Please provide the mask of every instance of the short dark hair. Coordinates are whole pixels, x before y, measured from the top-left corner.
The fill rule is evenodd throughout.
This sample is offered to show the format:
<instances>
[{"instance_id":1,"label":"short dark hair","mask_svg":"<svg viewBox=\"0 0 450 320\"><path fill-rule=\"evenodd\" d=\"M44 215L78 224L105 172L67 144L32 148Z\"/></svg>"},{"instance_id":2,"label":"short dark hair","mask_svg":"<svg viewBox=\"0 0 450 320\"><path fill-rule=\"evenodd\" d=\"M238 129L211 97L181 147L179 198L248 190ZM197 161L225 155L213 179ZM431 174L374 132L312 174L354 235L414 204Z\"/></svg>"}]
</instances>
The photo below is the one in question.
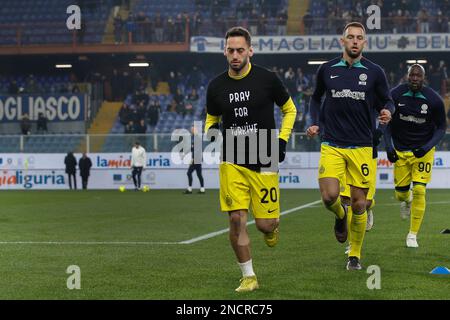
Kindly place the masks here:
<instances>
[{"instance_id":1,"label":"short dark hair","mask_svg":"<svg viewBox=\"0 0 450 320\"><path fill-rule=\"evenodd\" d=\"M238 27L234 27L230 28L226 33L225 38L226 41L229 37L244 37L248 46L251 46L251 36L249 31L243 27L237 26Z\"/></svg>"},{"instance_id":2,"label":"short dark hair","mask_svg":"<svg viewBox=\"0 0 450 320\"><path fill-rule=\"evenodd\" d=\"M346 30L351 27L355 27L360 28L364 31L364 34L366 34L366 30L363 24L359 22L351 22L346 25L345 26L343 30L343 34L345 34Z\"/></svg>"},{"instance_id":3,"label":"short dark hair","mask_svg":"<svg viewBox=\"0 0 450 320\"><path fill-rule=\"evenodd\" d=\"M135 141L135 145L140 145L140 142L139 141Z\"/></svg>"}]
</instances>

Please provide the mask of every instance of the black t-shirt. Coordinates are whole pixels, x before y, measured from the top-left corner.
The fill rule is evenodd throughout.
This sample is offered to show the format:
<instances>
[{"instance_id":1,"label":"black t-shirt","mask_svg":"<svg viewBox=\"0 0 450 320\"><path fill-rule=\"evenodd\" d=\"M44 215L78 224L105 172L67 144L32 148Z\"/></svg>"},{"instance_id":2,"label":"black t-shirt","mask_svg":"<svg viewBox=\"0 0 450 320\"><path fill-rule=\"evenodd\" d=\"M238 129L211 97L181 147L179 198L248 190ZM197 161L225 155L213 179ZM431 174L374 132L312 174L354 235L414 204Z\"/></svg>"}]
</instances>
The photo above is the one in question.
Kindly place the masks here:
<instances>
[{"instance_id":1,"label":"black t-shirt","mask_svg":"<svg viewBox=\"0 0 450 320\"><path fill-rule=\"evenodd\" d=\"M214 116L222 116L222 133L223 137L222 160L244 166L253 170L270 166L265 159L261 159L259 152L261 146L260 139L265 133L267 138L261 141L266 141L267 152L261 151L264 156L270 156L270 139L271 133L276 139L274 112L274 103L281 107L288 101L289 95L281 80L272 72L256 65L251 65L251 70L245 77L238 79L231 78L226 71L218 76L210 82L207 92L207 113ZM230 149L227 155L227 135L234 138L234 153ZM241 148L239 142L245 140L245 149ZM278 144L277 139L272 140Z\"/></svg>"}]
</instances>

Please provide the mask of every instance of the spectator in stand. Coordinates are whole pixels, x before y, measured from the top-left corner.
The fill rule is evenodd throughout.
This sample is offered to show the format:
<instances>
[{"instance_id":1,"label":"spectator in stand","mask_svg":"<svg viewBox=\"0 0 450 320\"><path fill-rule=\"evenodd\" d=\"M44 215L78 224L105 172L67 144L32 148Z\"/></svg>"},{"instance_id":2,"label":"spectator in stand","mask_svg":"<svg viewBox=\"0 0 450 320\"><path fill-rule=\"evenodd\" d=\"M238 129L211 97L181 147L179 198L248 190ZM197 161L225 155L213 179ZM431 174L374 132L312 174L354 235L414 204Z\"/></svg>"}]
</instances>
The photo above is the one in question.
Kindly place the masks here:
<instances>
[{"instance_id":1,"label":"spectator in stand","mask_svg":"<svg viewBox=\"0 0 450 320\"><path fill-rule=\"evenodd\" d=\"M128 18L126 21L126 25L127 37L128 41L127 42L131 40L133 42L134 42L137 40L135 39L136 35L136 24L134 16L132 12L130 11Z\"/></svg>"},{"instance_id":2,"label":"spectator in stand","mask_svg":"<svg viewBox=\"0 0 450 320\"><path fill-rule=\"evenodd\" d=\"M124 103L119 111L119 120L122 125L125 126L127 125L130 119L130 110L129 106L125 103Z\"/></svg>"},{"instance_id":3,"label":"spectator in stand","mask_svg":"<svg viewBox=\"0 0 450 320\"><path fill-rule=\"evenodd\" d=\"M169 86L170 93L174 94L175 92L176 94L178 79L177 75L174 71L170 71L169 73L169 77L167 81Z\"/></svg>"},{"instance_id":4,"label":"spectator in stand","mask_svg":"<svg viewBox=\"0 0 450 320\"><path fill-rule=\"evenodd\" d=\"M448 78L447 69L445 61L441 60L439 64L439 70L441 81L440 80L441 85L440 94L443 99L446 97L447 91L447 82Z\"/></svg>"},{"instance_id":5,"label":"spectator in stand","mask_svg":"<svg viewBox=\"0 0 450 320\"><path fill-rule=\"evenodd\" d=\"M184 42L185 40L185 36L186 24L187 18L186 20L185 15L179 14L178 13L175 20L174 20L175 40L177 42Z\"/></svg>"},{"instance_id":6,"label":"spectator in stand","mask_svg":"<svg viewBox=\"0 0 450 320\"><path fill-rule=\"evenodd\" d=\"M157 12L155 17L154 20L155 39L156 42L160 43L164 41L164 39L163 18L162 18L160 13L158 12Z\"/></svg>"},{"instance_id":7,"label":"spectator in stand","mask_svg":"<svg viewBox=\"0 0 450 320\"><path fill-rule=\"evenodd\" d=\"M258 30L258 20L259 16L258 11L254 8L251 13L248 20L249 20L249 30L252 35L255 36L259 35Z\"/></svg>"},{"instance_id":8,"label":"spectator in stand","mask_svg":"<svg viewBox=\"0 0 450 320\"><path fill-rule=\"evenodd\" d=\"M202 17L199 11L196 11L193 16L191 20L191 25L192 35L194 35L195 36L200 34L200 32L202 24Z\"/></svg>"},{"instance_id":9,"label":"spectator in stand","mask_svg":"<svg viewBox=\"0 0 450 320\"><path fill-rule=\"evenodd\" d=\"M114 27L114 33L115 45L120 44L122 43L123 29L123 21L120 15L117 15L114 19L113 25Z\"/></svg>"},{"instance_id":10,"label":"spectator in stand","mask_svg":"<svg viewBox=\"0 0 450 320\"><path fill-rule=\"evenodd\" d=\"M258 29L259 35L263 36L268 35L267 28L268 20L265 13L262 13L258 18L257 16L258 22Z\"/></svg>"},{"instance_id":11,"label":"spectator in stand","mask_svg":"<svg viewBox=\"0 0 450 320\"><path fill-rule=\"evenodd\" d=\"M170 16L169 16L166 21L165 28L165 40L169 42L175 42L176 40L175 27L175 23L174 19Z\"/></svg>"},{"instance_id":12,"label":"spectator in stand","mask_svg":"<svg viewBox=\"0 0 450 320\"><path fill-rule=\"evenodd\" d=\"M133 120L129 120L128 124L125 127L124 133L128 134L132 134L136 133L135 130L135 126Z\"/></svg>"},{"instance_id":13,"label":"spectator in stand","mask_svg":"<svg viewBox=\"0 0 450 320\"><path fill-rule=\"evenodd\" d=\"M113 72L111 78L112 101L119 101L123 100L123 96L121 94L121 77L118 72L117 69L113 69Z\"/></svg>"},{"instance_id":14,"label":"spectator in stand","mask_svg":"<svg viewBox=\"0 0 450 320\"><path fill-rule=\"evenodd\" d=\"M145 119L146 110L146 106L144 102L145 101L139 101L139 103L136 109L136 119L138 123L141 119Z\"/></svg>"},{"instance_id":15,"label":"spectator in stand","mask_svg":"<svg viewBox=\"0 0 450 320\"><path fill-rule=\"evenodd\" d=\"M286 35L287 25L286 27L288 16L285 10L281 10L277 16L277 35Z\"/></svg>"},{"instance_id":16,"label":"spectator in stand","mask_svg":"<svg viewBox=\"0 0 450 320\"><path fill-rule=\"evenodd\" d=\"M17 82L14 80L10 82L8 89L8 93L12 95L17 95L19 92L19 87L17 86Z\"/></svg>"},{"instance_id":17,"label":"spectator in stand","mask_svg":"<svg viewBox=\"0 0 450 320\"><path fill-rule=\"evenodd\" d=\"M418 31L420 33L429 33L429 17L428 13L426 9L422 8L418 13L417 15Z\"/></svg>"},{"instance_id":18,"label":"spectator in stand","mask_svg":"<svg viewBox=\"0 0 450 320\"><path fill-rule=\"evenodd\" d=\"M296 92L304 92L308 90L310 88L309 83L310 83L308 79L303 73L301 67L297 68L296 79Z\"/></svg>"},{"instance_id":19,"label":"spectator in stand","mask_svg":"<svg viewBox=\"0 0 450 320\"><path fill-rule=\"evenodd\" d=\"M147 131L147 125L145 121L145 119L140 119L135 125L135 134L140 135L136 137L144 146L147 145L146 139L147 140L145 135Z\"/></svg>"},{"instance_id":20,"label":"spectator in stand","mask_svg":"<svg viewBox=\"0 0 450 320\"><path fill-rule=\"evenodd\" d=\"M437 16L436 18L435 16L435 23L433 32L442 33L448 33L449 31L449 21L447 15L443 15L442 11L440 10L439 9Z\"/></svg>"},{"instance_id":21,"label":"spectator in stand","mask_svg":"<svg viewBox=\"0 0 450 320\"><path fill-rule=\"evenodd\" d=\"M47 125L47 118L46 118L44 113L39 113L38 119L37 122L37 132L40 133L46 133L48 132Z\"/></svg>"},{"instance_id":22,"label":"spectator in stand","mask_svg":"<svg viewBox=\"0 0 450 320\"><path fill-rule=\"evenodd\" d=\"M28 93L38 93L40 92L39 87L39 85L37 84L35 79L33 75L31 73L27 79L26 87L25 88L25 92Z\"/></svg>"},{"instance_id":23,"label":"spectator in stand","mask_svg":"<svg viewBox=\"0 0 450 320\"><path fill-rule=\"evenodd\" d=\"M150 101L150 102L147 114L148 122L148 124L150 128L150 132L153 132L159 120L160 110L161 112L161 107L159 101L159 99L154 99Z\"/></svg>"},{"instance_id":24,"label":"spectator in stand","mask_svg":"<svg viewBox=\"0 0 450 320\"><path fill-rule=\"evenodd\" d=\"M144 12L140 11L137 15L135 20L136 24L136 37L135 42L141 43L144 42L145 36L145 30L144 23L146 16Z\"/></svg>"},{"instance_id":25,"label":"spectator in stand","mask_svg":"<svg viewBox=\"0 0 450 320\"><path fill-rule=\"evenodd\" d=\"M296 91L296 84L295 73L292 67L289 67L287 71L285 73L283 79L284 77L284 82L291 96L295 95Z\"/></svg>"},{"instance_id":26,"label":"spectator in stand","mask_svg":"<svg viewBox=\"0 0 450 320\"><path fill-rule=\"evenodd\" d=\"M145 16L145 18L143 22L144 33L144 37L143 41L149 43L150 43L154 42L153 29L153 25L149 17L147 16Z\"/></svg>"},{"instance_id":27,"label":"spectator in stand","mask_svg":"<svg viewBox=\"0 0 450 320\"><path fill-rule=\"evenodd\" d=\"M24 135L28 135L31 134L31 122L27 113L25 113L22 117L21 121L20 122L21 133Z\"/></svg>"},{"instance_id":28,"label":"spectator in stand","mask_svg":"<svg viewBox=\"0 0 450 320\"><path fill-rule=\"evenodd\" d=\"M310 12L311 11L306 11L305 15L303 17L303 22L304 26L305 34L308 35L312 34L313 18L313 17Z\"/></svg>"},{"instance_id":29,"label":"spectator in stand","mask_svg":"<svg viewBox=\"0 0 450 320\"><path fill-rule=\"evenodd\" d=\"M176 112L180 114L183 114L185 100L180 88L177 88L176 94L175 94L173 98L176 104Z\"/></svg>"},{"instance_id":30,"label":"spectator in stand","mask_svg":"<svg viewBox=\"0 0 450 320\"><path fill-rule=\"evenodd\" d=\"M199 97L199 96L196 89L194 87L189 94L187 99L190 103L194 104L198 101Z\"/></svg>"}]
</instances>

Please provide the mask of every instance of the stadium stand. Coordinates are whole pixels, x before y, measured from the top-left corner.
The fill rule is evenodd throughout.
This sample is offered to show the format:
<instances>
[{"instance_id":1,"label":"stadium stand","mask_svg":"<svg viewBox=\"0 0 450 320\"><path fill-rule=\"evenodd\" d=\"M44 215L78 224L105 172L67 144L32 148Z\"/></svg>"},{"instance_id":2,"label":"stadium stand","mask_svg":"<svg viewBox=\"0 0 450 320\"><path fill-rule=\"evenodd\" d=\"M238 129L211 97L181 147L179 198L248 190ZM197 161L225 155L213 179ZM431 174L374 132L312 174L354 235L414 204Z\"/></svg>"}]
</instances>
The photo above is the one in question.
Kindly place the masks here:
<instances>
[{"instance_id":1,"label":"stadium stand","mask_svg":"<svg viewBox=\"0 0 450 320\"><path fill-rule=\"evenodd\" d=\"M0 30L0 45L11 45L19 43L23 45L36 44L47 44L56 43L65 44L74 42L74 33L67 30L66 25L66 21L67 17L66 8L74 3L74 1L68 0L38 0L31 2L27 0L3 0L0 12L0 20L4 26ZM112 8L113 0L101 0L99 1L87 1L83 15L83 21L87 21L83 26L82 31L75 34L76 42L83 43L95 43L101 41L107 19ZM84 1L77 1L81 6Z\"/></svg>"},{"instance_id":2,"label":"stadium stand","mask_svg":"<svg viewBox=\"0 0 450 320\"><path fill-rule=\"evenodd\" d=\"M311 34L316 35L336 34L346 21L366 19L366 13L361 9L371 4L381 5L384 26L382 32L386 33L435 32L448 32L450 1L400 0L391 1L373 0L356 1L330 0L303 1L291 0L216 0L212 1L196 0L137 0L133 1L101 0L97 1L39 0L31 2L24 0L5 0L0 11L3 26L0 30L0 45L6 48L19 43L23 48L37 44L71 44L75 47L76 43L93 44L120 44L125 46L132 42L141 44L152 43L184 43L191 35L216 36L222 37L229 26L239 24L249 28L253 35ZM102 85L103 100L117 102L112 104L102 103L98 113L92 106L85 126L80 129L66 127L58 131L49 129L48 135L36 135L35 124L32 120L32 135L24 138L23 149L28 150L52 152L51 144L60 144L57 137L51 137L55 133L109 135L91 139L91 149L112 152L125 149L133 135L155 133L168 136L175 129L188 129L194 120L203 120L205 115L205 93L208 82L217 72L208 61L209 57L191 58L192 65L204 59L203 64L189 68L181 61L167 65L161 62L166 57L159 57L149 71L139 73L125 66L115 65L113 54L99 63L99 67L92 65L79 73L81 82ZM32 66L29 72L12 71L0 73L0 95L33 93L42 94L52 94L88 92L71 73L34 72ZM267 66L271 64L290 91L299 113L295 128L295 132L303 132L309 121L307 106L314 82L316 68L308 67L304 58L297 61L261 63ZM443 60L430 58L427 67L429 85L444 97L448 96L448 78L446 66L450 61L443 56ZM83 10L83 34L68 32L65 23L67 17L66 8L73 2L80 5ZM403 81L406 68L403 56L389 61L390 65L386 67L389 82L393 86ZM170 139L155 140L150 138L144 143L148 150L160 150ZM5 152L12 152L18 148L16 140L0 139L0 144ZM72 146L82 146L85 142L81 137L65 140ZM275 118L280 124L281 112L275 107ZM145 127L135 125L144 118ZM110 76L113 69L120 76ZM197 98L189 97L195 89ZM116 30L121 41L115 41ZM300 77L297 68L304 70Z\"/></svg>"}]
</instances>

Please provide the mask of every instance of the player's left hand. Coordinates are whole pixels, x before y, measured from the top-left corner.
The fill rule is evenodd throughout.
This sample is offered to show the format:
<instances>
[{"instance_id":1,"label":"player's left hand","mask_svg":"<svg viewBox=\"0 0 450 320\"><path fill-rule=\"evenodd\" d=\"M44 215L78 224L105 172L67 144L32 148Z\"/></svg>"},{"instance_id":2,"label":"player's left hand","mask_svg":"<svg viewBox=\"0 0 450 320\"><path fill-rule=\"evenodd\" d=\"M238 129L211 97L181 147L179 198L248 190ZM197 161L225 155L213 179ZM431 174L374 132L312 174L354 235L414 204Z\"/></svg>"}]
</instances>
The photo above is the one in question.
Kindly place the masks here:
<instances>
[{"instance_id":1,"label":"player's left hand","mask_svg":"<svg viewBox=\"0 0 450 320\"><path fill-rule=\"evenodd\" d=\"M279 139L279 161L280 163L284 161L285 160L286 152L286 146L287 142L284 139L280 138Z\"/></svg>"},{"instance_id":2,"label":"player's left hand","mask_svg":"<svg viewBox=\"0 0 450 320\"><path fill-rule=\"evenodd\" d=\"M426 155L427 151L422 148L417 148L412 151L415 157L417 158L421 158Z\"/></svg>"},{"instance_id":3,"label":"player's left hand","mask_svg":"<svg viewBox=\"0 0 450 320\"><path fill-rule=\"evenodd\" d=\"M386 124L390 122L391 118L391 112L387 109L383 109L380 111L379 120L380 124Z\"/></svg>"},{"instance_id":4,"label":"player's left hand","mask_svg":"<svg viewBox=\"0 0 450 320\"><path fill-rule=\"evenodd\" d=\"M381 138L382 134L383 134L381 130L377 128L374 132L373 137L373 146L378 146L380 143Z\"/></svg>"}]
</instances>

